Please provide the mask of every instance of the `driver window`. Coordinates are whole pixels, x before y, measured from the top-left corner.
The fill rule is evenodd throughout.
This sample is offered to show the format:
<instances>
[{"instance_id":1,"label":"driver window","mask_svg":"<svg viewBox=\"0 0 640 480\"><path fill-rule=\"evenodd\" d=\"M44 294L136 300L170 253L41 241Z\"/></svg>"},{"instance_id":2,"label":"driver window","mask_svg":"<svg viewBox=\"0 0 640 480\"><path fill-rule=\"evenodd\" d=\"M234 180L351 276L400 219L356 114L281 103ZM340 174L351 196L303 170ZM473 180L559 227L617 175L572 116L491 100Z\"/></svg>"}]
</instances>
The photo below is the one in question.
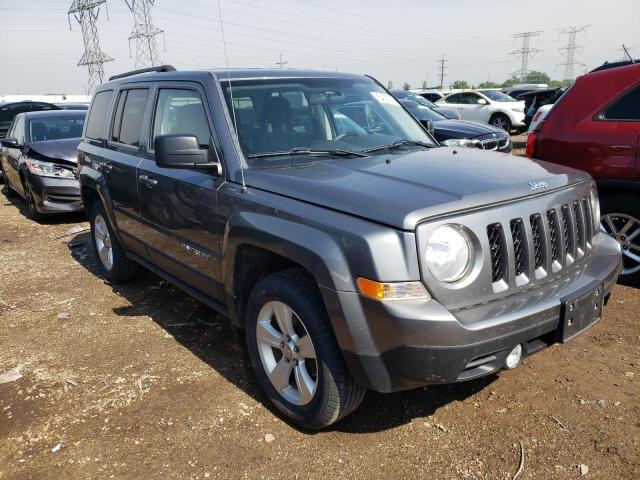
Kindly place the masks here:
<instances>
[{"instance_id":1,"label":"driver window","mask_svg":"<svg viewBox=\"0 0 640 480\"><path fill-rule=\"evenodd\" d=\"M210 135L209 126L201 96L197 91L185 89L160 89L155 110L153 124L153 143L158 135L171 134L196 135L200 145L205 146L209 145Z\"/></svg>"}]
</instances>

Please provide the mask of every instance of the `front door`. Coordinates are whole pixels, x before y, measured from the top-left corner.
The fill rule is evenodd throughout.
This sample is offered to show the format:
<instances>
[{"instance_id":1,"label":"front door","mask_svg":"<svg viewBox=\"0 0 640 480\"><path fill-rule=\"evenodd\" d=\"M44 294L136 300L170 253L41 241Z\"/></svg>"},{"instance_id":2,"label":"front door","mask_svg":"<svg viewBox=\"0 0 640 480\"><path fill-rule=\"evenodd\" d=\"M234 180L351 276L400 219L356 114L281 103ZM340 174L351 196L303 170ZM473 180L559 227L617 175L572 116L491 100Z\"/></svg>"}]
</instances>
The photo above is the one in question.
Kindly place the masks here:
<instances>
[{"instance_id":1,"label":"front door","mask_svg":"<svg viewBox=\"0 0 640 480\"><path fill-rule=\"evenodd\" d=\"M223 298L222 284L220 234L216 218L217 191L224 180L208 171L161 168L155 164L154 140L156 136L166 134L189 134L197 136L201 148L209 148L210 139L214 137L211 120L207 114L205 93L199 84L191 82L159 84L155 91L147 152L138 168L138 188L141 213L145 225L142 238L146 245L153 263L212 298L219 300Z\"/></svg>"},{"instance_id":2,"label":"front door","mask_svg":"<svg viewBox=\"0 0 640 480\"><path fill-rule=\"evenodd\" d=\"M3 152L4 175L6 176L12 189L24 196L25 194L23 185L20 179L19 170L19 164L23 155L23 151L26 139L25 136L25 120L24 115L18 115L14 120L7 134L7 138L15 138L20 148L4 147Z\"/></svg>"}]
</instances>

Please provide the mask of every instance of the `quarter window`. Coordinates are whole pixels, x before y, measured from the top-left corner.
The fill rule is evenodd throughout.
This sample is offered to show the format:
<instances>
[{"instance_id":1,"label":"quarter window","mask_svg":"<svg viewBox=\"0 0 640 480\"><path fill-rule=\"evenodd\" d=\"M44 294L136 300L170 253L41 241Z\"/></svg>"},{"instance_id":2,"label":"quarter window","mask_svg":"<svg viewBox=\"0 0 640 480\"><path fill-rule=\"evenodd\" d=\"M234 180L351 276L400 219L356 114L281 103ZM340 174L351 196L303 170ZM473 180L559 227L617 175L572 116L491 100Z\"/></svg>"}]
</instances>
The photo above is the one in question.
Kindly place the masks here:
<instances>
[{"instance_id":1,"label":"quarter window","mask_svg":"<svg viewBox=\"0 0 640 480\"><path fill-rule=\"evenodd\" d=\"M96 93L90 108L85 132L85 136L91 139L100 140L105 140L104 134L108 111L113 95L113 91L111 90Z\"/></svg>"},{"instance_id":2,"label":"quarter window","mask_svg":"<svg viewBox=\"0 0 640 480\"><path fill-rule=\"evenodd\" d=\"M139 146L148 94L148 89L129 89L121 92L118 100L111 137L112 141L132 146Z\"/></svg>"},{"instance_id":3,"label":"quarter window","mask_svg":"<svg viewBox=\"0 0 640 480\"><path fill-rule=\"evenodd\" d=\"M210 132L202 99L198 91L186 89L160 89L154 116L153 127L153 139L160 135L171 134L195 135L200 145L204 146L209 144ZM248 104L243 103L243 107L250 107L250 98Z\"/></svg>"},{"instance_id":4,"label":"quarter window","mask_svg":"<svg viewBox=\"0 0 640 480\"><path fill-rule=\"evenodd\" d=\"M24 121L24 116L17 116L14 120L11 130L9 134L10 137L16 138L19 145L23 145L25 140Z\"/></svg>"},{"instance_id":5,"label":"quarter window","mask_svg":"<svg viewBox=\"0 0 640 480\"><path fill-rule=\"evenodd\" d=\"M639 85L618 99L606 109L603 117L608 120L640 121L640 85Z\"/></svg>"}]
</instances>

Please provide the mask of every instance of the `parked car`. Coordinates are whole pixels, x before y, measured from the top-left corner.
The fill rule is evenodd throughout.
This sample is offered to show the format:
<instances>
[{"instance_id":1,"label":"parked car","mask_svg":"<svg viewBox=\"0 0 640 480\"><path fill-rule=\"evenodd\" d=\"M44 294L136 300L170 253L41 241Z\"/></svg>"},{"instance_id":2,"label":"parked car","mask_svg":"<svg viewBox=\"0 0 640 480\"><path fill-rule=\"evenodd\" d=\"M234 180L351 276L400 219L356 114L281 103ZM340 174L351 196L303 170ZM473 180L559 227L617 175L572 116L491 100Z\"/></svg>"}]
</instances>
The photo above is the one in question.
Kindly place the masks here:
<instances>
[{"instance_id":1,"label":"parked car","mask_svg":"<svg viewBox=\"0 0 640 480\"><path fill-rule=\"evenodd\" d=\"M90 104L86 103L57 103L56 106L57 106L61 109L66 110L88 110Z\"/></svg>"},{"instance_id":2,"label":"parked car","mask_svg":"<svg viewBox=\"0 0 640 480\"><path fill-rule=\"evenodd\" d=\"M554 104L548 104L542 106L538 108L532 119L528 129L529 132L536 130L538 124L544 120L549 112L552 108Z\"/></svg>"},{"instance_id":3,"label":"parked car","mask_svg":"<svg viewBox=\"0 0 640 480\"><path fill-rule=\"evenodd\" d=\"M558 100L545 117L528 136L527 156L588 171L597 182L602 208L601 230L619 242L622 248L624 268L620 279L627 283L640 284L640 69L640 64L606 69L580 76L571 88Z\"/></svg>"},{"instance_id":4,"label":"parked car","mask_svg":"<svg viewBox=\"0 0 640 480\"><path fill-rule=\"evenodd\" d=\"M425 106L409 100L400 100L401 104L405 106L410 113L427 128L431 130L435 138L442 146L453 146L485 149L486 150L495 150L506 153L512 152L512 143L509 134L502 129L485 124L461 120L449 120L439 113Z\"/></svg>"},{"instance_id":5,"label":"parked car","mask_svg":"<svg viewBox=\"0 0 640 480\"><path fill-rule=\"evenodd\" d=\"M475 121L492 125L503 129L508 132L513 129L520 130L524 128L524 102L520 102L501 92L493 90L484 90L480 91L465 91L448 95L436 103L443 106L449 106L455 108L459 111L461 119Z\"/></svg>"},{"instance_id":6,"label":"parked car","mask_svg":"<svg viewBox=\"0 0 640 480\"><path fill-rule=\"evenodd\" d=\"M81 211L83 208L77 176L76 158L86 112L66 110L21 113L16 116L6 138L1 140L0 161L5 175L4 192L7 197L18 195L24 198L27 203L29 217L38 221L48 214Z\"/></svg>"},{"instance_id":7,"label":"parked car","mask_svg":"<svg viewBox=\"0 0 640 480\"><path fill-rule=\"evenodd\" d=\"M416 94L434 103L438 102L438 101L443 99L451 91L430 90L424 91L416 92Z\"/></svg>"},{"instance_id":8,"label":"parked car","mask_svg":"<svg viewBox=\"0 0 640 480\"><path fill-rule=\"evenodd\" d=\"M471 379L516 366L525 357L557 341L566 342L598 321L620 268L620 245L600 232L592 218L598 207L593 180L584 172L514 156L506 169L503 155L466 148L440 148L424 128L378 83L367 76L300 70L232 70L180 72L165 66L157 73L119 75L96 89L78 153L83 201L90 214L91 238L100 274L114 284L132 278L139 263L167 279L244 328L249 357L259 385L283 416L306 428L323 428L356 410L368 389L387 392ZM362 130L342 130L335 115L347 117Z\"/></svg>"},{"instance_id":9,"label":"parked car","mask_svg":"<svg viewBox=\"0 0 640 480\"><path fill-rule=\"evenodd\" d=\"M541 106L548 105L555 103L560 96L564 93L565 88L552 88L550 89L543 89L535 90L522 94L517 97L518 100L524 101L525 105L525 115L524 122L528 129L534 116Z\"/></svg>"},{"instance_id":10,"label":"parked car","mask_svg":"<svg viewBox=\"0 0 640 480\"><path fill-rule=\"evenodd\" d=\"M409 100L418 104L434 110L446 118L458 120L460 116L457 110L453 108L444 107L436 104L417 94L410 91L400 90L391 90L390 92L397 100Z\"/></svg>"},{"instance_id":11,"label":"parked car","mask_svg":"<svg viewBox=\"0 0 640 480\"><path fill-rule=\"evenodd\" d=\"M502 88L502 93L510 96L515 99L518 99L519 95L529 92L540 90L548 89L548 84L517 84L509 87Z\"/></svg>"}]
</instances>

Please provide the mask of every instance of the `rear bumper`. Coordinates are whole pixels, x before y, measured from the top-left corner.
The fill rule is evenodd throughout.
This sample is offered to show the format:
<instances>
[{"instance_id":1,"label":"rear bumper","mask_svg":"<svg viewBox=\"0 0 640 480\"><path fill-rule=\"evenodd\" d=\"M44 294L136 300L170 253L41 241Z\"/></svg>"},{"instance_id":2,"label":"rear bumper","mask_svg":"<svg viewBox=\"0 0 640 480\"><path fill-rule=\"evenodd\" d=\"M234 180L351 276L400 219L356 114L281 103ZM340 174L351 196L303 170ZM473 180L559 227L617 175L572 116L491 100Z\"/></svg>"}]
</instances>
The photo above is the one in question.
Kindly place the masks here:
<instances>
[{"instance_id":1,"label":"rear bumper","mask_svg":"<svg viewBox=\"0 0 640 480\"><path fill-rule=\"evenodd\" d=\"M41 213L66 213L84 211L79 182L77 179L65 179L39 176L27 173L25 178L29 185L35 200L37 210Z\"/></svg>"},{"instance_id":2,"label":"rear bumper","mask_svg":"<svg viewBox=\"0 0 640 480\"><path fill-rule=\"evenodd\" d=\"M617 279L621 267L619 245L610 238L603 236L594 251L590 262L547 285L478 306L451 312L434 300L403 302L378 302L351 292L336 292L332 303L332 294L322 289L337 338L351 372L358 382L370 389L385 392L408 389L435 383L450 383L467 380L496 372L504 368L504 361L510 350L518 344L523 346L525 357L559 340L559 324L562 300L581 291L601 287L604 297L608 296Z\"/></svg>"}]
</instances>

